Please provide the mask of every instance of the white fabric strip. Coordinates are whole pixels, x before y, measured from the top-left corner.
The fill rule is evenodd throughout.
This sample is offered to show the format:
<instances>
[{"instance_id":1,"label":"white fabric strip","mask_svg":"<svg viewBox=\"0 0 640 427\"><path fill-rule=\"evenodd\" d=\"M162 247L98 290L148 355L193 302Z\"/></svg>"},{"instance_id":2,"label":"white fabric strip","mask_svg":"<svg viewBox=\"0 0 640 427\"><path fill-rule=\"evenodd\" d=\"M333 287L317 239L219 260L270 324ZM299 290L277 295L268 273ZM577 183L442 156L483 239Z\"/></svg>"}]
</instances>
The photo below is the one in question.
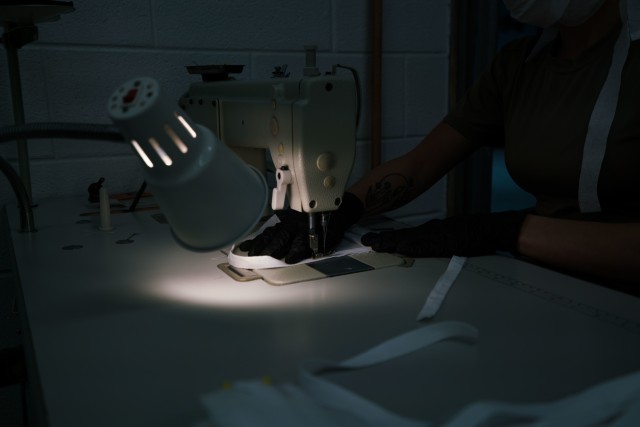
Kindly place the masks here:
<instances>
[{"instance_id":1,"label":"white fabric strip","mask_svg":"<svg viewBox=\"0 0 640 427\"><path fill-rule=\"evenodd\" d=\"M341 411L350 412L367 421L367 425L396 426L424 426L429 423L404 418L390 412L380 406L368 401L357 395L317 376L321 371L329 369L359 369L386 362L445 340L458 339L473 341L477 339L478 333L477 329L465 323L459 322L442 322L413 330L382 343L361 354L337 364L319 361L309 361L300 368L299 379L301 387L307 391L309 395L326 405Z\"/></svg>"},{"instance_id":2,"label":"white fabric strip","mask_svg":"<svg viewBox=\"0 0 640 427\"><path fill-rule=\"evenodd\" d=\"M447 294L455 281L462 270L467 259L466 257L453 256L450 261L444 273L440 276L432 290L429 294L423 307L417 317L418 321L428 318L432 318L439 310Z\"/></svg>"},{"instance_id":3,"label":"white fabric strip","mask_svg":"<svg viewBox=\"0 0 640 427\"><path fill-rule=\"evenodd\" d=\"M601 166L604 158L609 132L616 112L623 68L629 51L630 41L628 28L625 22L615 45L612 60L608 75L597 99L591 116L585 142L580 176L579 181L578 196L580 211L584 213L601 211L597 190Z\"/></svg>"},{"instance_id":4,"label":"white fabric strip","mask_svg":"<svg viewBox=\"0 0 640 427\"><path fill-rule=\"evenodd\" d=\"M289 267L293 264L288 264L281 260L268 256L254 256L250 257L241 255L232 251L228 253L228 261L231 266L244 269L268 269L285 267ZM362 246L354 242L347 241L343 241L334 252L329 255L323 256L321 259L325 259L349 255L353 254L369 252L371 249L368 247ZM308 258L292 265L305 264L317 261L320 259Z\"/></svg>"},{"instance_id":5,"label":"white fabric strip","mask_svg":"<svg viewBox=\"0 0 640 427\"><path fill-rule=\"evenodd\" d=\"M442 322L413 330L382 343L363 353L339 363L317 360L310 360L302 364L299 369L299 385L287 384L272 386L259 381L247 382L239 382L227 390L220 390L204 396L202 400L214 425L223 427L266 426L276 425L280 427L305 425L332 426L428 427L431 423L399 416L372 402L319 376L322 371L334 369L359 369L386 362L445 340L457 339L468 341L476 341L478 334L477 329L465 323L459 322Z\"/></svg>"},{"instance_id":6,"label":"white fabric strip","mask_svg":"<svg viewBox=\"0 0 640 427\"><path fill-rule=\"evenodd\" d=\"M332 367L352 369L359 369L379 364L427 347L439 342L452 339L463 339L471 341L476 341L478 334L477 329L466 323L451 321L438 323L428 326L419 328L397 336L382 343L358 355L344 361Z\"/></svg>"},{"instance_id":7,"label":"white fabric strip","mask_svg":"<svg viewBox=\"0 0 640 427\"><path fill-rule=\"evenodd\" d=\"M637 417L640 412L640 372L635 372L595 386L585 391L554 402L542 404L514 404L498 402L480 402L467 406L442 427L471 427L489 424L491 420L501 419L506 420L513 419L512 423L500 423L501 426L513 426L562 427L568 426L577 427L636 427L638 423ZM526 419L528 424L521 424Z\"/></svg>"},{"instance_id":8,"label":"white fabric strip","mask_svg":"<svg viewBox=\"0 0 640 427\"><path fill-rule=\"evenodd\" d=\"M372 402L319 376L330 369L359 369L382 363L445 340L453 339L476 340L478 335L477 330L468 324L457 322L442 322L410 331L340 363L317 360L310 360L300 366L298 384L287 383L272 385L264 381L240 381L227 388L203 396L202 401L214 426L226 427L273 426L290 427L302 425L313 427L372 427L376 426L407 427L428 427L433 425L426 420L417 420L399 416ZM446 427L474 427L488 425L499 419L502 427L520 427L526 426L547 427L636 427L640 414L640 372L635 372L592 387L584 391L556 401L541 403L517 403L481 401L468 405L441 426Z\"/></svg>"},{"instance_id":9,"label":"white fabric strip","mask_svg":"<svg viewBox=\"0 0 640 427\"><path fill-rule=\"evenodd\" d=\"M238 253L235 245L229 250L228 257L228 263L233 267L245 269L266 269L286 267L290 267L292 265L270 256L248 256ZM370 252L370 248L359 243L360 235L357 236L352 233L346 233L344 238L333 253L322 258L324 259L349 255L359 253ZM266 228L276 224L280 221L277 216L273 215L258 231L247 237L247 239L252 238L259 234ZM299 262L298 264L304 264L318 261L318 259L308 258Z\"/></svg>"}]
</instances>

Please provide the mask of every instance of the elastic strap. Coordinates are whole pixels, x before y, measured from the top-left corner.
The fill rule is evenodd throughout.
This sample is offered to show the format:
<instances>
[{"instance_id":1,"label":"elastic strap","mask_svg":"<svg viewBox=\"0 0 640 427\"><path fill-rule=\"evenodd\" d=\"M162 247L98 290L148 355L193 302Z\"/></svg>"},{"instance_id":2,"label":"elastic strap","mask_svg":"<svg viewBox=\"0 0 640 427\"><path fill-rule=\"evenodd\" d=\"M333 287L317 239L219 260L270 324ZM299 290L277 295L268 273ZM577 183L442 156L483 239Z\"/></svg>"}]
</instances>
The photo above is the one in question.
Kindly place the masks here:
<instances>
[{"instance_id":1,"label":"elastic strap","mask_svg":"<svg viewBox=\"0 0 640 427\"><path fill-rule=\"evenodd\" d=\"M581 213L600 212L601 208L597 190L600 172L606 149L609 132L616 112L621 83L622 72L625 64L630 45L629 31L626 21L616 42L610 68L607 77L594 106L588 127L583 153L582 163L579 181L578 196L579 205Z\"/></svg>"}]
</instances>

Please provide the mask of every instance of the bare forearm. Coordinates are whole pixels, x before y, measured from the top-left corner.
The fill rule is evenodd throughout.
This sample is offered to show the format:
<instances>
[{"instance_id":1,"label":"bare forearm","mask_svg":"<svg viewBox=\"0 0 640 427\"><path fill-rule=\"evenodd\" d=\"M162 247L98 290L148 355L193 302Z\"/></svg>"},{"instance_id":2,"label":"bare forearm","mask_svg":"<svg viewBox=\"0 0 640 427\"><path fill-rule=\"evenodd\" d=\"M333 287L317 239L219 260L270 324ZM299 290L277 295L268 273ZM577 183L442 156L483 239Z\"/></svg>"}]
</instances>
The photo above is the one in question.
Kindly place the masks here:
<instances>
[{"instance_id":1,"label":"bare forearm","mask_svg":"<svg viewBox=\"0 0 640 427\"><path fill-rule=\"evenodd\" d=\"M417 185L415 178L409 171L402 170L402 159L396 159L378 167L370 172L366 177L356 183L349 191L355 194L363 203L365 207L364 216L373 215L391 210L400 207L414 199L421 192Z\"/></svg>"},{"instance_id":2,"label":"bare forearm","mask_svg":"<svg viewBox=\"0 0 640 427\"><path fill-rule=\"evenodd\" d=\"M385 212L403 206L427 190L448 172L454 166L473 151L475 147L456 131L445 123L440 123L418 146L406 154L383 164L375 168L352 186L348 191L354 194L365 204L365 216Z\"/></svg>"},{"instance_id":3,"label":"bare forearm","mask_svg":"<svg viewBox=\"0 0 640 427\"><path fill-rule=\"evenodd\" d=\"M521 254L534 260L577 274L582 274L601 279L640 285L640 223L605 223L557 219L528 214L524 222L519 236L518 249Z\"/></svg>"}]
</instances>

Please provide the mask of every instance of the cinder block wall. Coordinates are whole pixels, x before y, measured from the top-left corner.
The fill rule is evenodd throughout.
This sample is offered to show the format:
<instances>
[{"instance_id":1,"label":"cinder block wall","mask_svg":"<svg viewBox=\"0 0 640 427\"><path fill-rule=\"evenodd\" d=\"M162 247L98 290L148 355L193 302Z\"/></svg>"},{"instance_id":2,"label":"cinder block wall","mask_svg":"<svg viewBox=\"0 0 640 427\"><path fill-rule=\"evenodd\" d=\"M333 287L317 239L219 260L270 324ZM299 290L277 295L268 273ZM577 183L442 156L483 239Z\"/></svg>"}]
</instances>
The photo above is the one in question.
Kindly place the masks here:
<instances>
[{"instance_id":1,"label":"cinder block wall","mask_svg":"<svg viewBox=\"0 0 640 427\"><path fill-rule=\"evenodd\" d=\"M143 75L156 77L164 89L177 99L197 77L187 74L185 66L226 63L247 65L240 79L268 78L274 66L287 64L292 77L299 76L304 65L303 45L318 45L318 66L324 71L336 63L355 67L359 72L364 92L358 140L357 160L351 178L359 178L370 166L371 0L113 0L106 2L94 0L75 0L75 12L63 15L59 21L39 24L39 40L20 49L19 54L27 122L70 122L109 123L105 103L114 89L130 78ZM384 2L382 115L383 161L405 152L417 143L446 113L450 30L450 0L388 0ZM141 167L128 145L104 142L69 140L34 140L29 142L33 194L36 202L44 198L85 194L89 184L104 176L109 191L134 191L142 182ZM0 126L13 124L6 54L0 53ZM404 215L420 212L445 212L444 182L436 188L400 213ZM0 205L16 203L5 178L0 177ZM0 154L17 166L15 143L0 145ZM0 246L0 259L6 259L7 248Z\"/></svg>"}]
</instances>

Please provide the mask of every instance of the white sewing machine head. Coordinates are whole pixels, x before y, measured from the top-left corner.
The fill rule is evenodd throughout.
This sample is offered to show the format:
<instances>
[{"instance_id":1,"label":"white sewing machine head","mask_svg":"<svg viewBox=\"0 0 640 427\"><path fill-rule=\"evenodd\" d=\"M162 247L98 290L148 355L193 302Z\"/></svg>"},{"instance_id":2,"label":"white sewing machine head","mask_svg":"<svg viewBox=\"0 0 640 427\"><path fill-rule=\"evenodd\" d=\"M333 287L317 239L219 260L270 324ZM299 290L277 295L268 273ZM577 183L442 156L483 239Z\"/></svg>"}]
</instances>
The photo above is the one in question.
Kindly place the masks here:
<instances>
[{"instance_id":1,"label":"white sewing machine head","mask_svg":"<svg viewBox=\"0 0 640 427\"><path fill-rule=\"evenodd\" d=\"M277 184L273 190L271 207L275 210L285 208L285 196L291 209L310 214L310 229L314 227L312 214L333 211L340 205L354 161L356 136L357 94L354 78L338 77L334 71L322 75L315 66L315 50L307 49L307 61L303 77L298 79L286 78L282 69L277 67L273 78L262 80L236 80L228 78L228 72L237 72L233 66L194 67L190 72L202 74L204 81L192 84L179 102L193 120L211 129L218 137L246 161L266 173L266 159L265 150L269 150L274 165Z\"/></svg>"}]
</instances>

